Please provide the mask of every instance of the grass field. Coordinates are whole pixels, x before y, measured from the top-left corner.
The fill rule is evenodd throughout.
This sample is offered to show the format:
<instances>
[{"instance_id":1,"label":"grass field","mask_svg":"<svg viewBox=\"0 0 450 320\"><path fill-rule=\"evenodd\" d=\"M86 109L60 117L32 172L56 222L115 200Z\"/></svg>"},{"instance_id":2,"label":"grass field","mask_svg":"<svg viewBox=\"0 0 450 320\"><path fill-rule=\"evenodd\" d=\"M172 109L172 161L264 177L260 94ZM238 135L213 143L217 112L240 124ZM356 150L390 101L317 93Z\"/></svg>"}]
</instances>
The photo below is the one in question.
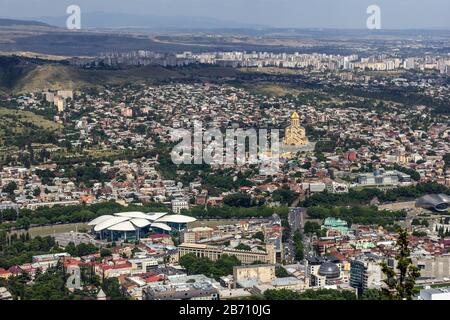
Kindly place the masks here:
<instances>
[{"instance_id":1,"label":"grass field","mask_svg":"<svg viewBox=\"0 0 450 320\"><path fill-rule=\"evenodd\" d=\"M28 232L32 238L39 236L43 237L46 236L50 236L56 233L63 233L72 231L76 231L80 232L84 230L88 230L91 228L85 223L75 223L71 224L66 224L49 226L35 227L29 228ZM27 233L24 229L11 232L12 234L16 234Z\"/></svg>"},{"instance_id":2,"label":"grass field","mask_svg":"<svg viewBox=\"0 0 450 320\"><path fill-rule=\"evenodd\" d=\"M56 131L62 128L61 126L53 122L33 113L28 111L16 110L9 109L0 107L0 146L3 144L6 137L11 138L11 135L21 135L28 128L32 125L44 130L51 131Z\"/></svg>"},{"instance_id":3,"label":"grass field","mask_svg":"<svg viewBox=\"0 0 450 320\"><path fill-rule=\"evenodd\" d=\"M301 90L289 85L282 85L273 83L271 84L247 84L243 87L250 92L256 94L271 96L282 97L288 95L296 96L310 91L303 89Z\"/></svg>"}]
</instances>

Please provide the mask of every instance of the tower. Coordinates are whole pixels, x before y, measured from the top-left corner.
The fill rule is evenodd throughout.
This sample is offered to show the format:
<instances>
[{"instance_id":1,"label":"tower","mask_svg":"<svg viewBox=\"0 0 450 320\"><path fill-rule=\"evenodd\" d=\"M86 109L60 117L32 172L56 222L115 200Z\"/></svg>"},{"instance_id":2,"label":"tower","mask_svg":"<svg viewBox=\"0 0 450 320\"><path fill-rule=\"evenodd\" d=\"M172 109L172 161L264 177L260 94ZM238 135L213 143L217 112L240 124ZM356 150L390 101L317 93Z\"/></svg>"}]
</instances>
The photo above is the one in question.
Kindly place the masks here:
<instances>
[{"instance_id":1,"label":"tower","mask_svg":"<svg viewBox=\"0 0 450 320\"><path fill-rule=\"evenodd\" d=\"M293 112L291 116L291 126L294 127L299 127L300 125L300 118L297 112Z\"/></svg>"},{"instance_id":2,"label":"tower","mask_svg":"<svg viewBox=\"0 0 450 320\"><path fill-rule=\"evenodd\" d=\"M285 137L283 141L284 145L299 146L303 146L308 144L309 142L304 128L300 126L300 118L297 112L293 112L291 116L291 125L285 129Z\"/></svg>"}]
</instances>

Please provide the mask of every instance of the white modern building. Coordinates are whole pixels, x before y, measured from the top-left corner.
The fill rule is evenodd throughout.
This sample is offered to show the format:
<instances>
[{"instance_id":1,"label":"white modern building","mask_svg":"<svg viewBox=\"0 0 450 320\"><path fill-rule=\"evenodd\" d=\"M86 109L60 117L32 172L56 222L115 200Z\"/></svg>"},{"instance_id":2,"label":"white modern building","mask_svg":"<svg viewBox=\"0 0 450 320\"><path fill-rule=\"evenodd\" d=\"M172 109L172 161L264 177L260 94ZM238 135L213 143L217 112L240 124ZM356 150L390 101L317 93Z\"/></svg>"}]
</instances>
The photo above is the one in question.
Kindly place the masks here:
<instances>
[{"instance_id":1,"label":"white modern building","mask_svg":"<svg viewBox=\"0 0 450 320\"><path fill-rule=\"evenodd\" d=\"M180 230L184 229L187 223L196 221L196 219L192 217L177 214L173 215L166 213L121 212L110 215L103 215L91 221L88 225L92 227L93 231L99 239L110 239L111 241L128 239L132 240L139 239L147 234L151 230L156 230L162 232L169 232L173 230Z\"/></svg>"}]
</instances>

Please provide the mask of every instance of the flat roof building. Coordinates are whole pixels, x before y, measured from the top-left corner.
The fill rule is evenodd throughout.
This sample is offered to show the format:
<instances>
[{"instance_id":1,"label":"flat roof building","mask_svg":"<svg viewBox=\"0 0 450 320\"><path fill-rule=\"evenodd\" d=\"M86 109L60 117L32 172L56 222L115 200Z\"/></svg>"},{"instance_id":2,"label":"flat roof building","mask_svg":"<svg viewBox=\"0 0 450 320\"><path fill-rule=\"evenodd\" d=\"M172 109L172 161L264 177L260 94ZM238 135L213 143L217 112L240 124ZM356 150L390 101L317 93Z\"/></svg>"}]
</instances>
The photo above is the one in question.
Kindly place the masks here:
<instances>
[{"instance_id":1,"label":"flat roof building","mask_svg":"<svg viewBox=\"0 0 450 320\"><path fill-rule=\"evenodd\" d=\"M143 300L217 300L219 296L219 292L211 283L206 281L202 281L198 282L197 281L193 283L175 283L163 285L159 285L148 287L143 289Z\"/></svg>"},{"instance_id":2,"label":"flat roof building","mask_svg":"<svg viewBox=\"0 0 450 320\"><path fill-rule=\"evenodd\" d=\"M225 255L234 256L244 264L251 264L258 261L265 263L274 264L276 260L276 255L274 247L272 244L266 244L266 251L256 251L238 250L226 247L220 247L201 244L188 243L184 243L178 246L179 258L187 254L194 254L198 257L204 257L208 258L213 261L217 261L221 255Z\"/></svg>"},{"instance_id":3,"label":"flat roof building","mask_svg":"<svg viewBox=\"0 0 450 320\"><path fill-rule=\"evenodd\" d=\"M420 290L419 300L450 300L450 287L445 287L447 288L438 288L424 289Z\"/></svg>"}]
</instances>

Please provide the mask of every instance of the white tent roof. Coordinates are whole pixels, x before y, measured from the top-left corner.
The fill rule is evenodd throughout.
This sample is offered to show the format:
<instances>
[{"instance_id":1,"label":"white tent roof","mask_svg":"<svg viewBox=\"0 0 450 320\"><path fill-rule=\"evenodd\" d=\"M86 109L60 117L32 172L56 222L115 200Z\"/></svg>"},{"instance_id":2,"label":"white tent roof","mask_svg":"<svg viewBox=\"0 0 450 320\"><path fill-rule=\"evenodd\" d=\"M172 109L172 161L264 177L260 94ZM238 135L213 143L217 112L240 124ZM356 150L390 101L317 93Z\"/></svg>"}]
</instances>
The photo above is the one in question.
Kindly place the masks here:
<instances>
[{"instance_id":1,"label":"white tent roof","mask_svg":"<svg viewBox=\"0 0 450 320\"><path fill-rule=\"evenodd\" d=\"M157 228L168 231L172 229L165 223L186 223L196 221L196 219L194 218L182 215L168 215L162 212L156 213L130 212L120 212L113 215L107 215L101 216L91 221L88 225L94 226L94 231L98 232L106 229L113 231L134 231L141 228L151 225L149 226Z\"/></svg>"},{"instance_id":2,"label":"white tent roof","mask_svg":"<svg viewBox=\"0 0 450 320\"><path fill-rule=\"evenodd\" d=\"M168 214L166 211L166 213L160 212L151 212L146 214L149 218L149 220L155 221Z\"/></svg>"},{"instance_id":3,"label":"white tent roof","mask_svg":"<svg viewBox=\"0 0 450 320\"><path fill-rule=\"evenodd\" d=\"M136 227L141 228L145 227L151 224L151 222L149 220L145 219L140 219L134 218L136 219L132 219L131 221Z\"/></svg>"},{"instance_id":4,"label":"white tent roof","mask_svg":"<svg viewBox=\"0 0 450 320\"><path fill-rule=\"evenodd\" d=\"M166 231L171 231L171 226L170 228L167 224L163 223L161 223L155 222L157 223L152 223L151 226L152 227L158 228Z\"/></svg>"},{"instance_id":5,"label":"white tent roof","mask_svg":"<svg viewBox=\"0 0 450 320\"><path fill-rule=\"evenodd\" d=\"M123 217L112 217L112 218L105 220L98 224L94 227L94 231L101 231L119 223L126 221L127 221L131 218Z\"/></svg>"},{"instance_id":6,"label":"white tent roof","mask_svg":"<svg viewBox=\"0 0 450 320\"><path fill-rule=\"evenodd\" d=\"M98 217L90 222L89 221L88 225L93 226L98 224L111 218L114 218L114 216L110 215L104 215L99 217Z\"/></svg>"},{"instance_id":7,"label":"white tent roof","mask_svg":"<svg viewBox=\"0 0 450 320\"><path fill-rule=\"evenodd\" d=\"M108 230L115 231L135 231L138 229L129 221L125 221L118 224L116 224L108 228Z\"/></svg>"}]
</instances>

